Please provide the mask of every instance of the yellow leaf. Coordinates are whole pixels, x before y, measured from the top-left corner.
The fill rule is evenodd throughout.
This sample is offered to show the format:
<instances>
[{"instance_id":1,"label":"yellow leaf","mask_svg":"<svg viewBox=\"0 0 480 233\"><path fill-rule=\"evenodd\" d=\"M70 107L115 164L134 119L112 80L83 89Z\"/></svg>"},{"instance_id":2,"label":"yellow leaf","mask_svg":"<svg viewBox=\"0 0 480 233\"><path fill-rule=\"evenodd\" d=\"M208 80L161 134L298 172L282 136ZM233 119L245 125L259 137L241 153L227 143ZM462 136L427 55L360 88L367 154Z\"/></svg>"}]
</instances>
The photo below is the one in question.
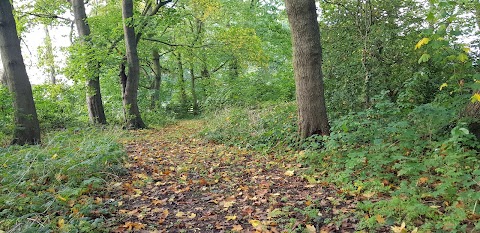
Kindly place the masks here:
<instances>
[{"instance_id":1,"label":"yellow leaf","mask_svg":"<svg viewBox=\"0 0 480 233\"><path fill-rule=\"evenodd\" d=\"M384 224L386 222L384 217L383 217L380 215L376 215L375 220L376 218L376 221L380 224Z\"/></svg>"},{"instance_id":2,"label":"yellow leaf","mask_svg":"<svg viewBox=\"0 0 480 233\"><path fill-rule=\"evenodd\" d=\"M261 225L261 222L258 220L249 220L248 222L255 228L260 225Z\"/></svg>"},{"instance_id":3,"label":"yellow leaf","mask_svg":"<svg viewBox=\"0 0 480 233\"><path fill-rule=\"evenodd\" d=\"M480 93L476 93L471 97L471 101L472 103L479 102L480 102Z\"/></svg>"},{"instance_id":4,"label":"yellow leaf","mask_svg":"<svg viewBox=\"0 0 480 233\"><path fill-rule=\"evenodd\" d=\"M59 156L57 154L53 154L55 155L52 155L51 159L55 159Z\"/></svg>"},{"instance_id":5,"label":"yellow leaf","mask_svg":"<svg viewBox=\"0 0 480 233\"><path fill-rule=\"evenodd\" d=\"M236 201L226 201L224 202L223 203L223 207L226 208L232 207L235 202Z\"/></svg>"},{"instance_id":6,"label":"yellow leaf","mask_svg":"<svg viewBox=\"0 0 480 233\"><path fill-rule=\"evenodd\" d=\"M60 229L64 228L65 224L65 220L62 218L61 218L57 221L57 225Z\"/></svg>"},{"instance_id":7,"label":"yellow leaf","mask_svg":"<svg viewBox=\"0 0 480 233\"><path fill-rule=\"evenodd\" d=\"M227 216L225 217L227 221L232 220L236 220L237 216L235 215L231 216Z\"/></svg>"},{"instance_id":8,"label":"yellow leaf","mask_svg":"<svg viewBox=\"0 0 480 233\"><path fill-rule=\"evenodd\" d=\"M430 39L425 37L426 38L422 38L415 46L415 49L419 49L420 48L424 45L428 44L430 41Z\"/></svg>"},{"instance_id":9,"label":"yellow leaf","mask_svg":"<svg viewBox=\"0 0 480 233\"><path fill-rule=\"evenodd\" d=\"M368 199L371 198L377 194L374 192L366 192L362 194L362 196L368 198Z\"/></svg>"},{"instance_id":10,"label":"yellow leaf","mask_svg":"<svg viewBox=\"0 0 480 233\"><path fill-rule=\"evenodd\" d=\"M405 222L402 222L401 226L392 226L391 229L394 233L407 233L407 230L405 228Z\"/></svg>"},{"instance_id":11,"label":"yellow leaf","mask_svg":"<svg viewBox=\"0 0 480 233\"><path fill-rule=\"evenodd\" d=\"M192 219L196 217L196 214L195 213L191 213L188 217L188 218Z\"/></svg>"},{"instance_id":12,"label":"yellow leaf","mask_svg":"<svg viewBox=\"0 0 480 233\"><path fill-rule=\"evenodd\" d=\"M294 170L287 170L284 174L284 175L289 176L293 176L294 174Z\"/></svg>"},{"instance_id":13,"label":"yellow leaf","mask_svg":"<svg viewBox=\"0 0 480 233\"><path fill-rule=\"evenodd\" d=\"M56 198L62 201L66 201L68 200L60 195L56 195Z\"/></svg>"},{"instance_id":14,"label":"yellow leaf","mask_svg":"<svg viewBox=\"0 0 480 233\"><path fill-rule=\"evenodd\" d=\"M441 90L446 87L448 87L448 84L447 83L443 83L439 88L439 90Z\"/></svg>"},{"instance_id":15,"label":"yellow leaf","mask_svg":"<svg viewBox=\"0 0 480 233\"><path fill-rule=\"evenodd\" d=\"M312 225L308 225L307 223L306 228L307 232L310 233L316 233L316 228Z\"/></svg>"},{"instance_id":16,"label":"yellow leaf","mask_svg":"<svg viewBox=\"0 0 480 233\"><path fill-rule=\"evenodd\" d=\"M180 211L176 213L178 214L174 215L177 217L182 217L186 214L185 213Z\"/></svg>"},{"instance_id":17,"label":"yellow leaf","mask_svg":"<svg viewBox=\"0 0 480 233\"><path fill-rule=\"evenodd\" d=\"M469 53L471 49L468 47L464 47L463 50L465 53Z\"/></svg>"},{"instance_id":18,"label":"yellow leaf","mask_svg":"<svg viewBox=\"0 0 480 233\"><path fill-rule=\"evenodd\" d=\"M243 230L243 227L240 225L234 225L231 230L237 232L239 232Z\"/></svg>"}]
</instances>

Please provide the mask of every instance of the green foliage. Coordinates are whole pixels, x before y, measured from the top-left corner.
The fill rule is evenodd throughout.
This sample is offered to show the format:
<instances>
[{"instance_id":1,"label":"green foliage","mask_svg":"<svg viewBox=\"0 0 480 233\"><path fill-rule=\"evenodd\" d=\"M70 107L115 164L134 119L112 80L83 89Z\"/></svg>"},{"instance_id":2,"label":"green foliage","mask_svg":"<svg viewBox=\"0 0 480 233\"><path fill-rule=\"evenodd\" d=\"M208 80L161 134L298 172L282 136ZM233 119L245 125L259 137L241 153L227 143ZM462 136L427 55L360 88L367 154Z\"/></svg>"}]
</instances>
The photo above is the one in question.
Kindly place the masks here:
<instances>
[{"instance_id":1,"label":"green foliage","mask_svg":"<svg viewBox=\"0 0 480 233\"><path fill-rule=\"evenodd\" d=\"M95 198L99 191L104 190L107 179L111 179L115 174L119 174L124 170L121 166L124 155L123 147L117 142L121 133L114 129L102 130L90 128L84 129L76 128L59 132L53 132L44 137L44 146L13 146L0 150L0 231L29 232L106 232L108 229L103 215L109 213L115 205L111 202Z\"/></svg>"},{"instance_id":2,"label":"green foliage","mask_svg":"<svg viewBox=\"0 0 480 233\"><path fill-rule=\"evenodd\" d=\"M83 89L78 86L68 86L64 84L52 85L44 84L42 85L37 85L33 86L33 93L40 125L42 129L47 129L47 130L71 127L76 126L83 123L84 125L88 120L88 115L85 104L77 100L84 99Z\"/></svg>"},{"instance_id":3,"label":"green foliage","mask_svg":"<svg viewBox=\"0 0 480 233\"><path fill-rule=\"evenodd\" d=\"M296 106L292 103L275 104L271 102L265 102L255 108L246 109L242 108L230 108L214 113L215 117L211 120L206 128L202 133L206 139L230 145L233 145L251 148L270 150L274 148L281 149L283 147L294 147L298 140L296 129Z\"/></svg>"},{"instance_id":4,"label":"green foliage","mask_svg":"<svg viewBox=\"0 0 480 233\"><path fill-rule=\"evenodd\" d=\"M381 101L372 109L345 116L332 122L332 135L320 138L326 148L319 150L318 142L309 143L303 161L316 171L322 171L322 180L336 184L349 194L355 196L377 196L380 201L365 200L358 208L360 216L384 216L389 224L404 222L412 223L421 220L420 229L444 229L460 231L466 227L471 217L479 213L474 208L480 197L478 184L479 172L478 143L461 122L456 121L456 114L448 109L432 104L421 105L406 113L390 102ZM362 217L361 228L374 229L380 225L374 217L366 219Z\"/></svg>"},{"instance_id":5,"label":"green foliage","mask_svg":"<svg viewBox=\"0 0 480 233\"><path fill-rule=\"evenodd\" d=\"M13 114L12 97L6 86L0 85L0 145L2 145L6 144L10 140L7 135L11 135L13 128Z\"/></svg>"}]
</instances>

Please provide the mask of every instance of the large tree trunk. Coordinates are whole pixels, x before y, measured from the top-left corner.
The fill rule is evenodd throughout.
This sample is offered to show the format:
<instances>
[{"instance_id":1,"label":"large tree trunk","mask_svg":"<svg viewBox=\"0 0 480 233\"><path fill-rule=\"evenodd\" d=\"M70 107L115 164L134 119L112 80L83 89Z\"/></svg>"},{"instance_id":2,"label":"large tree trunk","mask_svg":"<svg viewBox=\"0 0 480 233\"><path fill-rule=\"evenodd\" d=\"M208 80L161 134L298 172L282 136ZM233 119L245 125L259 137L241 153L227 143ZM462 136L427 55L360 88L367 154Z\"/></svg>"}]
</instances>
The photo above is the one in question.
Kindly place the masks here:
<instances>
[{"instance_id":1,"label":"large tree trunk","mask_svg":"<svg viewBox=\"0 0 480 233\"><path fill-rule=\"evenodd\" d=\"M152 50L152 56L153 68L155 75L155 79L154 77L152 88L153 92L151 98L151 109L155 109L157 107L159 100L161 84L161 71L160 58L159 53L157 49Z\"/></svg>"},{"instance_id":2,"label":"large tree trunk","mask_svg":"<svg viewBox=\"0 0 480 233\"><path fill-rule=\"evenodd\" d=\"M102 100L100 87L99 76L99 72L93 72L96 74L92 77L87 77L86 86L87 86L86 97L87 106L89 113L89 118L91 123L96 124L105 124L107 123ZM71 4L72 3L75 21L78 33L84 43L89 43L87 39L91 32L90 28L87 22L87 18L85 10L84 0L71 0ZM92 69L99 69L100 64L92 64L92 62L88 61L88 66Z\"/></svg>"},{"instance_id":3,"label":"large tree trunk","mask_svg":"<svg viewBox=\"0 0 480 233\"><path fill-rule=\"evenodd\" d=\"M126 22L133 19L133 0L123 0L122 5L122 13L124 33L126 49L126 53L128 68L128 74L126 78L125 89L123 95L123 106L125 114L126 127L130 129L138 129L146 127L141 117L137 101L139 78L140 74L139 73L140 68L138 55L137 52L137 45L135 31L132 22Z\"/></svg>"},{"instance_id":4,"label":"large tree trunk","mask_svg":"<svg viewBox=\"0 0 480 233\"><path fill-rule=\"evenodd\" d=\"M289 22L291 28L294 54L294 68L296 88L296 95L298 107L298 119L299 133L302 139L315 134L328 135L330 131L324 96L323 77L321 66L322 64L322 54L319 29L315 4L315 0L285 0L287 13Z\"/></svg>"},{"instance_id":5,"label":"large tree trunk","mask_svg":"<svg viewBox=\"0 0 480 233\"><path fill-rule=\"evenodd\" d=\"M16 26L12 10L12 6L9 0L0 0L0 53L8 86L13 95L13 99L15 126L12 144L35 144L40 143L40 129L31 87L21 52L20 41L17 35Z\"/></svg>"}]
</instances>

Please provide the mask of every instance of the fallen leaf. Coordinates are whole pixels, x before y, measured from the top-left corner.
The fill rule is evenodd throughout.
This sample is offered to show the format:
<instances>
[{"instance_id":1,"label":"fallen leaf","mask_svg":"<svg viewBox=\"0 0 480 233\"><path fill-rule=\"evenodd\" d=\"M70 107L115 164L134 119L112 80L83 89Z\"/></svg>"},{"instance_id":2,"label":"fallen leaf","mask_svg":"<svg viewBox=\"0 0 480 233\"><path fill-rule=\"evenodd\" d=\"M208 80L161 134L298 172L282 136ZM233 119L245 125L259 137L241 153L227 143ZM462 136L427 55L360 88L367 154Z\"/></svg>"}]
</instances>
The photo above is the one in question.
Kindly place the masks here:
<instances>
[{"instance_id":1,"label":"fallen leaf","mask_svg":"<svg viewBox=\"0 0 480 233\"><path fill-rule=\"evenodd\" d=\"M185 213L180 211L176 213L178 214L174 215L177 217L182 217L186 214Z\"/></svg>"},{"instance_id":2,"label":"fallen leaf","mask_svg":"<svg viewBox=\"0 0 480 233\"><path fill-rule=\"evenodd\" d=\"M260 225L261 225L261 222L258 220L249 220L248 222L255 228Z\"/></svg>"},{"instance_id":3,"label":"fallen leaf","mask_svg":"<svg viewBox=\"0 0 480 233\"><path fill-rule=\"evenodd\" d=\"M196 214L194 213L192 213L188 215L188 218L192 219L196 217Z\"/></svg>"},{"instance_id":4,"label":"fallen leaf","mask_svg":"<svg viewBox=\"0 0 480 233\"><path fill-rule=\"evenodd\" d=\"M306 228L308 233L316 233L316 228L312 225L308 225L307 223Z\"/></svg>"},{"instance_id":5,"label":"fallen leaf","mask_svg":"<svg viewBox=\"0 0 480 233\"><path fill-rule=\"evenodd\" d=\"M384 217L383 217L380 215L376 215L375 217L376 221L380 224L384 224L386 222Z\"/></svg>"},{"instance_id":6,"label":"fallen leaf","mask_svg":"<svg viewBox=\"0 0 480 233\"><path fill-rule=\"evenodd\" d=\"M294 170L287 170L284 174L284 175L289 176L293 176L294 174Z\"/></svg>"},{"instance_id":7,"label":"fallen leaf","mask_svg":"<svg viewBox=\"0 0 480 233\"><path fill-rule=\"evenodd\" d=\"M237 232L239 232L243 230L243 227L240 225L234 225L231 230Z\"/></svg>"},{"instance_id":8,"label":"fallen leaf","mask_svg":"<svg viewBox=\"0 0 480 233\"><path fill-rule=\"evenodd\" d=\"M226 208L232 207L235 202L236 201L226 201L224 202L223 203L223 207Z\"/></svg>"},{"instance_id":9,"label":"fallen leaf","mask_svg":"<svg viewBox=\"0 0 480 233\"><path fill-rule=\"evenodd\" d=\"M65 220L62 218L60 218L57 222L57 226L61 229L63 229L65 224Z\"/></svg>"},{"instance_id":10,"label":"fallen leaf","mask_svg":"<svg viewBox=\"0 0 480 233\"><path fill-rule=\"evenodd\" d=\"M231 216L227 216L225 217L227 221L232 220L236 220L237 216L235 215Z\"/></svg>"},{"instance_id":11,"label":"fallen leaf","mask_svg":"<svg viewBox=\"0 0 480 233\"><path fill-rule=\"evenodd\" d=\"M406 225L405 222L402 222L401 226L392 226L391 229L394 233L407 233L407 230L405 228Z\"/></svg>"}]
</instances>

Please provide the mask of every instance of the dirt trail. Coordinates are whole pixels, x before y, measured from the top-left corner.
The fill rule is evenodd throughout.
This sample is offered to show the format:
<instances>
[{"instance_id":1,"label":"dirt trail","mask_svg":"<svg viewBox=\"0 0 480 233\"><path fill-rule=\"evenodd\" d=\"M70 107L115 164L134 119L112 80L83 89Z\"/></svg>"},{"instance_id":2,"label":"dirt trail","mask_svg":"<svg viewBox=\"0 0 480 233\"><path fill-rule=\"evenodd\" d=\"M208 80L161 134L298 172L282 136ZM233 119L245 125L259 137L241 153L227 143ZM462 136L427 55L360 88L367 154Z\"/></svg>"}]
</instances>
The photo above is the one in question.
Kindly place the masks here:
<instances>
[{"instance_id":1,"label":"dirt trail","mask_svg":"<svg viewBox=\"0 0 480 233\"><path fill-rule=\"evenodd\" d=\"M125 165L129 173L108 188L112 199L118 201L120 211L113 216L119 224L113 228L118 232L316 232L352 232L356 221L351 215L355 206L354 200L338 199L338 193L332 188L326 188L319 184L311 184L299 175L301 167L292 159L293 155L281 156L267 155L233 147L208 142L194 135L202 128L203 121L182 121L162 129L151 129L132 132L133 136L124 142L130 160Z\"/></svg>"}]
</instances>

